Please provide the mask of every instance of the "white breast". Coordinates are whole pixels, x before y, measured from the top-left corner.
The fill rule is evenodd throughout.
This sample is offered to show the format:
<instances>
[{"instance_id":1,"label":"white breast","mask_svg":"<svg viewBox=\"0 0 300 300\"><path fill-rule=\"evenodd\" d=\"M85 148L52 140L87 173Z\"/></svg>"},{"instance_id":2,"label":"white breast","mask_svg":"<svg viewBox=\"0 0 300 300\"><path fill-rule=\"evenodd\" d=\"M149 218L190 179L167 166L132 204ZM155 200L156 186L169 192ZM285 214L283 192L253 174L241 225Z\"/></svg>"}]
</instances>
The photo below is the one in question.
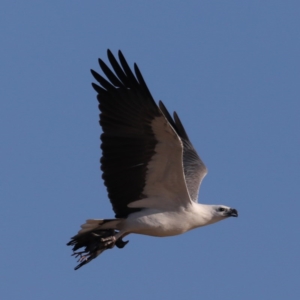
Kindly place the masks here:
<instances>
[{"instance_id":1,"label":"white breast","mask_svg":"<svg viewBox=\"0 0 300 300\"><path fill-rule=\"evenodd\" d=\"M160 210L151 208L147 208L127 216L129 217L119 224L118 229L123 232L141 234L160 237L178 235L197 227L203 226L208 224L211 215L202 212L198 203L192 203L191 206L185 207L179 207L175 210Z\"/></svg>"}]
</instances>

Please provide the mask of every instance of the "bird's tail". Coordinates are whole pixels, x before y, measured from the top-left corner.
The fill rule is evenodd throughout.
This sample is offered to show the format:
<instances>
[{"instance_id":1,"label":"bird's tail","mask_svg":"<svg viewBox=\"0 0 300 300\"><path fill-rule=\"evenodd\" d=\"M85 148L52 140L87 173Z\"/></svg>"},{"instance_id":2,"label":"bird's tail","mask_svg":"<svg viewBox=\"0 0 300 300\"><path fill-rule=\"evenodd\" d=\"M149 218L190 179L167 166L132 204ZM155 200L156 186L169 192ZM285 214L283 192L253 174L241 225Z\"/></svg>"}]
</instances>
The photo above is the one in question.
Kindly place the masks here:
<instances>
[{"instance_id":1,"label":"bird's tail","mask_svg":"<svg viewBox=\"0 0 300 300\"><path fill-rule=\"evenodd\" d=\"M118 231L116 228L118 224L123 220L121 219L109 219L99 220L91 219L87 220L85 224L81 225L81 229L78 234L72 237L70 242L66 244L69 246L73 246L73 254L78 260L79 264L75 267L75 271L92 260L102 253L105 250L113 248L115 244L119 248L123 248L129 241L124 242L122 239L122 236L118 237ZM84 247L84 251L76 251L81 248Z\"/></svg>"}]
</instances>

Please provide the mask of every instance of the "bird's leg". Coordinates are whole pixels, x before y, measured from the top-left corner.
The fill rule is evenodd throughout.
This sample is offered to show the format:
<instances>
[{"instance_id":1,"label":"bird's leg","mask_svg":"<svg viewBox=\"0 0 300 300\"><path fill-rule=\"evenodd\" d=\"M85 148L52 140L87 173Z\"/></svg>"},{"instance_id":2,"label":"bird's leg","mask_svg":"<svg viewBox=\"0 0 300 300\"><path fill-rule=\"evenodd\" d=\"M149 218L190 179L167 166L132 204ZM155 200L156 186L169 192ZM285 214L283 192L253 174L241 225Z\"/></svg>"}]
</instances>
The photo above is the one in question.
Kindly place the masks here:
<instances>
[{"instance_id":1,"label":"bird's leg","mask_svg":"<svg viewBox=\"0 0 300 300\"><path fill-rule=\"evenodd\" d=\"M105 247L110 246L110 248L113 248L115 244L117 239L116 240L116 236L108 236L110 237L102 238L101 237L101 242L103 242Z\"/></svg>"},{"instance_id":2,"label":"bird's leg","mask_svg":"<svg viewBox=\"0 0 300 300\"><path fill-rule=\"evenodd\" d=\"M105 247L112 248L116 245L119 248L123 248L128 242L129 241L124 242L123 240L122 242L122 237L126 235L128 235L119 231L114 235L102 238L101 237L101 242L103 242Z\"/></svg>"}]
</instances>

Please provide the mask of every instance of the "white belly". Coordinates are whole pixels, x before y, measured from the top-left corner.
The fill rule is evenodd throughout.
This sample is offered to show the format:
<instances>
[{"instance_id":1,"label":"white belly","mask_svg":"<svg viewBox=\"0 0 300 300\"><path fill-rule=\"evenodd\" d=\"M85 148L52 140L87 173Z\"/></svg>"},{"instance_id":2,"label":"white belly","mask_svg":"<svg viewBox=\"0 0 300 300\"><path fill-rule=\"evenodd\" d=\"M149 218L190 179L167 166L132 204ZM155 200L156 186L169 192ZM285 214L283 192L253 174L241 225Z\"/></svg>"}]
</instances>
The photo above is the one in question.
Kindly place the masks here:
<instances>
[{"instance_id":1,"label":"white belly","mask_svg":"<svg viewBox=\"0 0 300 300\"><path fill-rule=\"evenodd\" d=\"M170 211L164 211L152 209L145 209L143 210L132 214L118 226L118 229L123 232L141 234L160 237L179 235L195 227L192 223L193 223L193 218L192 213L186 210Z\"/></svg>"}]
</instances>

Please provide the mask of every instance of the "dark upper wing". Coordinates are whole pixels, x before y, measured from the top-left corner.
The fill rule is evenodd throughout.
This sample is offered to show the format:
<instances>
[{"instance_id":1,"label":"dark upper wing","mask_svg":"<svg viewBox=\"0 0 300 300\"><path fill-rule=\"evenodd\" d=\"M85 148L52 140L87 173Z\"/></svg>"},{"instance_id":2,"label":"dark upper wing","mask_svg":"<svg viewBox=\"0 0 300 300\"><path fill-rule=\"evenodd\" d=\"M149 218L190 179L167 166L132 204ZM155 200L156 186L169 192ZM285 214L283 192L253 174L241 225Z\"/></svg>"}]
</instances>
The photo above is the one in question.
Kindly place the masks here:
<instances>
[{"instance_id":1,"label":"dark upper wing","mask_svg":"<svg viewBox=\"0 0 300 300\"><path fill-rule=\"evenodd\" d=\"M180 137L184 147L183 152L183 164L186 183L191 199L196 202L198 201L198 195L201 182L207 173L207 169L197 153L189 139L189 138L176 112L174 112L174 120L171 116L162 102L160 100L159 106L164 115Z\"/></svg>"},{"instance_id":2,"label":"dark upper wing","mask_svg":"<svg viewBox=\"0 0 300 300\"><path fill-rule=\"evenodd\" d=\"M104 182L107 188L109 197L117 217L125 217L132 212L144 207L161 208L170 209L175 206L184 206L192 200L196 201L201 181L206 173L206 169L192 145L176 113L173 120L164 106L160 101L160 109L153 99L136 64L134 64L134 75L121 52L119 51L119 63L108 49L108 58L112 67L113 71L100 59L99 64L107 79L92 70L93 75L100 85L92 84L98 94L97 98L99 103L100 115L100 124L103 130L101 137L102 143L101 147L102 151L101 166Z\"/></svg>"},{"instance_id":3,"label":"dark upper wing","mask_svg":"<svg viewBox=\"0 0 300 300\"><path fill-rule=\"evenodd\" d=\"M93 70L91 71L95 79L99 82L100 86L93 83L93 87L98 93L97 100L98 98L100 113L100 124L103 130L101 137L102 145L101 169L103 173L102 177L107 188L108 194L117 218L118 217L125 217L130 213L140 209L134 208L130 208L126 205L133 201L143 198L142 192L145 185L145 180L147 169L147 165L154 153L155 146L157 142L153 134L151 127L151 121L156 117L160 116L161 114L149 91L139 70L136 64L134 65L135 75L131 71L121 51L118 52L120 64L117 61L109 49L108 51L108 58L114 72L114 74L103 61L99 59L99 63L101 68L108 80L105 79Z\"/></svg>"}]
</instances>

